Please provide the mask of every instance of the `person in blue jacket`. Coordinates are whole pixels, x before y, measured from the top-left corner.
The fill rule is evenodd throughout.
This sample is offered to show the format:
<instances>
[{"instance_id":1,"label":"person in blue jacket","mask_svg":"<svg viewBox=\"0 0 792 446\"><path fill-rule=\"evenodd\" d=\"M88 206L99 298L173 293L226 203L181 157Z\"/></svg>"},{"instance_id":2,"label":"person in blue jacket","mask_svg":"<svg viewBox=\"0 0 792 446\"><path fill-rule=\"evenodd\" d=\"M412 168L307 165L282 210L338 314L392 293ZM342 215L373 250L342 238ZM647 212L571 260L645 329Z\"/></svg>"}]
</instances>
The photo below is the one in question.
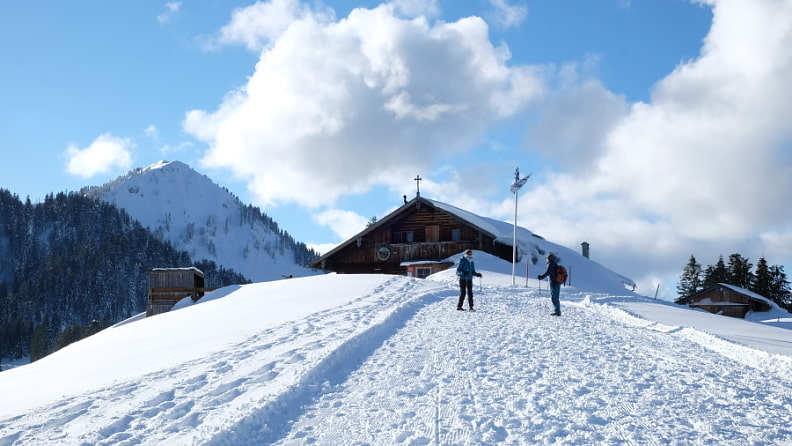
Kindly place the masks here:
<instances>
[{"instance_id":1,"label":"person in blue jacket","mask_svg":"<svg viewBox=\"0 0 792 446\"><path fill-rule=\"evenodd\" d=\"M546 261L548 265L547 269L545 273L537 276L538 280L543 280L544 278L549 276L551 299L554 308L554 312L550 315L557 316L561 316L560 301L560 288L561 284L555 280L557 273L558 260L554 254L551 253L546 256Z\"/></svg>"},{"instance_id":2,"label":"person in blue jacket","mask_svg":"<svg viewBox=\"0 0 792 446\"><path fill-rule=\"evenodd\" d=\"M474 311L473 290L473 277L482 277L482 275L476 271L473 259L473 254L472 250L468 249L460 260L457 269L457 276L459 277L460 291L460 296L458 301L457 310L464 311L463 306L466 294L468 299L468 307L469 311Z\"/></svg>"}]
</instances>

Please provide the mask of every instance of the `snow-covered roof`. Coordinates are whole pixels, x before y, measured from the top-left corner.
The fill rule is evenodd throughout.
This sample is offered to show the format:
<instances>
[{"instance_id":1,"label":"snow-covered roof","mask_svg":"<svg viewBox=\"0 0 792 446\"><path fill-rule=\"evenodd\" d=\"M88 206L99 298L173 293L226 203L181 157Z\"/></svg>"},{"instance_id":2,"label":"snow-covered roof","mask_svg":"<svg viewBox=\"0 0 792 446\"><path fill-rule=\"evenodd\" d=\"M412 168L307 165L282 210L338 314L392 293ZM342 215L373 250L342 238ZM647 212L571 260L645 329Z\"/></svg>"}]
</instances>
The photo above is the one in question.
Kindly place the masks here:
<instances>
[{"instance_id":1,"label":"snow-covered roof","mask_svg":"<svg viewBox=\"0 0 792 446\"><path fill-rule=\"evenodd\" d=\"M595 261L585 257L579 252L558 244L548 241L522 226L515 227L512 223L481 216L449 204L418 196L354 236L338 245L313 262L314 265L331 256L368 234L379 229L397 216L413 209L418 201L448 213L493 238L495 242L510 247L514 245L515 233L518 251L518 261L523 263L521 271L526 272L530 267L532 276L536 275L534 271L544 272L544 264L540 261L549 253L554 253L571 272L572 282L600 289L613 289L613 285L629 288L635 288L634 281L609 269ZM455 262L455 255L446 260Z\"/></svg>"},{"instance_id":2,"label":"snow-covered roof","mask_svg":"<svg viewBox=\"0 0 792 446\"><path fill-rule=\"evenodd\" d=\"M775 305L771 300L760 295L752 291L734 285L722 283L717 284L720 285L731 290L745 295L750 298L764 302L771 306Z\"/></svg>"},{"instance_id":3,"label":"snow-covered roof","mask_svg":"<svg viewBox=\"0 0 792 446\"><path fill-rule=\"evenodd\" d=\"M773 301L747 289L738 286L725 283L718 283L693 294L676 300L675 303L680 304L686 304L696 297L701 295L717 287L725 288L745 296L753 300L762 302L773 308L777 306ZM707 298L704 298L696 304L701 305L713 305L726 306L732 304L727 302L714 302Z\"/></svg>"},{"instance_id":4,"label":"snow-covered roof","mask_svg":"<svg viewBox=\"0 0 792 446\"><path fill-rule=\"evenodd\" d=\"M196 267L178 267L174 268L154 268L149 271L189 271L196 272L202 275L204 274L201 270Z\"/></svg>"}]
</instances>

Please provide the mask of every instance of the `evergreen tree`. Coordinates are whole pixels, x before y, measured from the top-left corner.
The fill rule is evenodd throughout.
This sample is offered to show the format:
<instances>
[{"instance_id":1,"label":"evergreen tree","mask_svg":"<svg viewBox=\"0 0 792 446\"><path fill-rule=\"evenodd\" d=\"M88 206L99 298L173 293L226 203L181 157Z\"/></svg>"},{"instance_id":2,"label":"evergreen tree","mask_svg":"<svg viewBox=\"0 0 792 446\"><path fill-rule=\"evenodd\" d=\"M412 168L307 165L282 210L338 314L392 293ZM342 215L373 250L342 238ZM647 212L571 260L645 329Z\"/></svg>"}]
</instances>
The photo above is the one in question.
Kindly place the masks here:
<instances>
[{"instance_id":1,"label":"evergreen tree","mask_svg":"<svg viewBox=\"0 0 792 446\"><path fill-rule=\"evenodd\" d=\"M704 272L703 286L704 288L721 283L729 283L729 273L724 262L722 254L715 266L709 265Z\"/></svg>"},{"instance_id":2,"label":"evergreen tree","mask_svg":"<svg viewBox=\"0 0 792 446\"><path fill-rule=\"evenodd\" d=\"M695 256L691 254L689 261L685 267L681 276L680 277L680 281L677 286L678 293L681 298L694 294L702 289L702 266L696 261Z\"/></svg>"},{"instance_id":3,"label":"evergreen tree","mask_svg":"<svg viewBox=\"0 0 792 446\"><path fill-rule=\"evenodd\" d=\"M772 278L769 266L765 258L761 256L756 266L755 279L750 290L764 297L771 299Z\"/></svg>"},{"instance_id":4,"label":"evergreen tree","mask_svg":"<svg viewBox=\"0 0 792 446\"><path fill-rule=\"evenodd\" d=\"M769 268L771 278L770 285L770 296L766 296L787 310L792 310L792 293L790 290L790 284L782 266L775 265Z\"/></svg>"},{"instance_id":5,"label":"evergreen tree","mask_svg":"<svg viewBox=\"0 0 792 446\"><path fill-rule=\"evenodd\" d=\"M748 258L744 258L739 253L735 253L729 256L728 273L728 279L727 283L746 289L750 289L752 286L755 278L751 270L753 267Z\"/></svg>"},{"instance_id":6,"label":"evergreen tree","mask_svg":"<svg viewBox=\"0 0 792 446\"><path fill-rule=\"evenodd\" d=\"M29 349L31 362L39 359L45 356L49 353L49 347L47 337L47 321L45 320L42 324L36 327L33 331L30 340L30 345Z\"/></svg>"}]
</instances>

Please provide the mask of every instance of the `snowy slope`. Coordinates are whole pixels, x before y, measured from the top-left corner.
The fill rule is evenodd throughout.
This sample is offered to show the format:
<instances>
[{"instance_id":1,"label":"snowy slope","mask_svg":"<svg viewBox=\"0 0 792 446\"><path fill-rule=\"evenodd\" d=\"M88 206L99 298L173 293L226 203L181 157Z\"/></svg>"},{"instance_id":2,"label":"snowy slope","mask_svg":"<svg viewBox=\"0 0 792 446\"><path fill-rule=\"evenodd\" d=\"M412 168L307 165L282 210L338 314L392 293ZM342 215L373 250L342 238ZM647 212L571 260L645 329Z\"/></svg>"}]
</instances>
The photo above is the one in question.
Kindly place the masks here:
<instances>
[{"instance_id":1,"label":"snowy slope","mask_svg":"<svg viewBox=\"0 0 792 446\"><path fill-rule=\"evenodd\" d=\"M243 218L244 204L229 192L183 163L161 161L145 168L131 173L103 187L87 189L88 193L124 209L142 224L172 243L179 249L187 251L194 261L208 259L242 274L254 281L280 279L284 274L300 277L317 273L297 264L291 251L281 249L282 238L262 221L249 217Z\"/></svg>"},{"instance_id":2,"label":"snowy slope","mask_svg":"<svg viewBox=\"0 0 792 446\"><path fill-rule=\"evenodd\" d=\"M67 347L39 361L0 373L0 445L368 445L697 444L737 445L784 444L792 440L792 330L711 315L628 293L618 287L598 294L569 286L561 290L563 317L551 318L546 285L530 278L527 286L511 286L511 265L477 252L475 258L485 277L475 283L478 313L455 312L457 293L452 270L424 280L384 275L326 275L230 287L210 293L195 305L186 301L175 311L143 320L127 321ZM788 315L775 311L776 324L788 324Z\"/></svg>"},{"instance_id":3,"label":"snowy slope","mask_svg":"<svg viewBox=\"0 0 792 446\"><path fill-rule=\"evenodd\" d=\"M515 236L518 249L520 261L515 268L515 273L527 277L534 277L545 272L547 267L545 259L548 253L554 253L560 262L569 272L568 283L589 291L598 292L608 292L612 290L623 292L622 288L635 289L634 281L605 267L597 262L585 257L580 253L564 246L549 241L520 226L515 229L514 224L477 215L451 205L433 200L429 200L436 206L471 223L487 231L495 236L496 241L508 246L514 246ZM459 261L453 256L449 261Z\"/></svg>"}]
</instances>

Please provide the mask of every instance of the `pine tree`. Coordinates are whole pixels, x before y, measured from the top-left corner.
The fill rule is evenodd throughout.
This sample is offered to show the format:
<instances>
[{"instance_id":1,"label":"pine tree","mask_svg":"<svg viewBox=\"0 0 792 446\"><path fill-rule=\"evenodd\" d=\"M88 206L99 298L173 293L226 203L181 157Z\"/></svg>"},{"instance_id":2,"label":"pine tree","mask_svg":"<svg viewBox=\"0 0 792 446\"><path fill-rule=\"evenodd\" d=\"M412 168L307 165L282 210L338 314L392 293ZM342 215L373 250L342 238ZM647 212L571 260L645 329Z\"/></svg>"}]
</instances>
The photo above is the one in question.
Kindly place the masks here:
<instances>
[{"instance_id":1,"label":"pine tree","mask_svg":"<svg viewBox=\"0 0 792 446\"><path fill-rule=\"evenodd\" d=\"M704 274L703 286L704 288L721 283L729 283L729 273L724 262L722 254L715 266L708 266Z\"/></svg>"},{"instance_id":2,"label":"pine tree","mask_svg":"<svg viewBox=\"0 0 792 446\"><path fill-rule=\"evenodd\" d=\"M782 266L775 265L769 268L771 278L770 287L770 295L768 297L782 307L788 310L792 310L792 292L790 292L790 284Z\"/></svg>"},{"instance_id":3,"label":"pine tree","mask_svg":"<svg viewBox=\"0 0 792 446\"><path fill-rule=\"evenodd\" d=\"M752 287L755 277L751 271L753 266L748 259L743 257L737 253L735 253L729 256L728 275L728 283L745 289L749 289Z\"/></svg>"},{"instance_id":4,"label":"pine tree","mask_svg":"<svg viewBox=\"0 0 792 446\"><path fill-rule=\"evenodd\" d=\"M766 298L771 299L772 276L767 262L765 258L761 257L756 265L755 280L750 290Z\"/></svg>"},{"instance_id":5,"label":"pine tree","mask_svg":"<svg viewBox=\"0 0 792 446\"><path fill-rule=\"evenodd\" d=\"M680 297L686 297L696 293L702 289L702 269L700 264L696 261L695 256L691 254L688 264L686 265L680 278L680 281L677 286L678 293Z\"/></svg>"}]
</instances>

